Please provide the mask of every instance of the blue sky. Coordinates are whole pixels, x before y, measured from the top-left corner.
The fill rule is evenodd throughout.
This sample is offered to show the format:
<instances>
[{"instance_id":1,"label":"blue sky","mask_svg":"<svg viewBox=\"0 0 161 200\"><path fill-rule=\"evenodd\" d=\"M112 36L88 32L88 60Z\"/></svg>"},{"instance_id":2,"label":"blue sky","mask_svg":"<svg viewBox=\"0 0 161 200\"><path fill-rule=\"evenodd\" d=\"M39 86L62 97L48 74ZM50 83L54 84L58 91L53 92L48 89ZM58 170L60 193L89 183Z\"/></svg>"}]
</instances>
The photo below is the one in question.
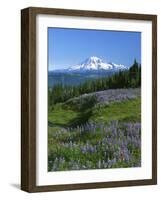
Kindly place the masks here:
<instances>
[{"instance_id":1,"label":"blue sky","mask_svg":"<svg viewBox=\"0 0 161 200\"><path fill-rule=\"evenodd\" d=\"M102 59L107 62L113 62L117 64L122 64L128 66L132 64L135 58L141 64L141 33L137 32L110 31L96 30L75 29L63 28L48 28L48 64L49 70L66 68L80 63L90 56L96 56Z\"/></svg>"}]
</instances>

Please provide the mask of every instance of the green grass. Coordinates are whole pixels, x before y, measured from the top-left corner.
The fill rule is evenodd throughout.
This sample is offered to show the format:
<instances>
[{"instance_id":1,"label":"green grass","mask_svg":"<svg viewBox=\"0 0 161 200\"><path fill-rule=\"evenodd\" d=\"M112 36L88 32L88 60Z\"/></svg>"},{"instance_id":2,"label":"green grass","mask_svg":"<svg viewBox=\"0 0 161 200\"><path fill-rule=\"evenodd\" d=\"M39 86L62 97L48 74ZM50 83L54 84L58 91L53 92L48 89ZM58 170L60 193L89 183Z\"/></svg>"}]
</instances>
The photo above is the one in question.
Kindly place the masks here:
<instances>
[{"instance_id":1,"label":"green grass","mask_svg":"<svg viewBox=\"0 0 161 200\"><path fill-rule=\"evenodd\" d=\"M104 123L106 127L112 121L119 121L120 125L123 122L140 122L141 118L141 99L139 96L138 98L115 103L111 103L107 105L91 104L89 101L88 104L81 104L80 101L75 100L67 103L69 104L61 103L56 104L49 112L48 115L49 124L48 129L48 171L62 171L76 169L79 165L80 169L94 169L99 168L99 161L107 160L109 159L111 160L115 158L115 153L117 152L119 156L120 148L118 144L112 145L108 142L104 145L104 141L107 137L110 140L113 136L111 132L106 133L100 128L96 128L96 132L85 131L80 133L79 128L79 123L85 124L88 121L92 121L96 123ZM141 160L141 150L131 144L127 146L131 153L131 160L128 162L121 160L117 162L110 167L114 168L121 168L138 166L139 160ZM93 153L89 152L83 153L82 152L80 147L87 145L88 142L92 147L97 146L97 151ZM126 134L120 138L122 140L126 140ZM63 144L71 144L71 146L66 146ZM125 129L120 128L121 132Z\"/></svg>"},{"instance_id":2,"label":"green grass","mask_svg":"<svg viewBox=\"0 0 161 200\"><path fill-rule=\"evenodd\" d=\"M55 105L53 110L48 113L48 121L54 124L55 125L61 126L65 126L69 124L69 122L75 119L76 117L77 119L78 113L70 109L67 109L69 110L63 108L62 104L58 104L56 105Z\"/></svg>"},{"instance_id":3,"label":"green grass","mask_svg":"<svg viewBox=\"0 0 161 200\"><path fill-rule=\"evenodd\" d=\"M100 108L98 107L97 107L93 110L93 114L91 118L92 121L99 122L107 122L112 120L116 120L130 122L136 122L141 120L141 99L139 98L135 98L137 99L123 101L118 103L113 103Z\"/></svg>"},{"instance_id":4,"label":"green grass","mask_svg":"<svg viewBox=\"0 0 161 200\"><path fill-rule=\"evenodd\" d=\"M132 167L139 166L139 162L141 154L140 148L139 148L131 143L131 140L127 141L130 143L127 146L129 151L131 152L130 159L129 161L124 161L126 160L121 159L121 150L118 142L111 145L112 144L107 141L111 139L118 141L118 138L125 142L127 139L127 135L125 127L122 127L121 122L116 128L124 132L124 135L119 135L119 137L112 134L111 129L107 133L106 131L102 132L102 129L98 128L95 133L88 131L86 131L82 134L79 133L79 129L76 128L68 131L63 128L57 127L49 127L49 138L48 136L49 141L48 148L48 161L49 159L48 168L49 171L59 171L72 170L80 169L94 169L99 168L98 161L109 160L114 159L116 155L119 156L119 160L114 164L108 167L111 168L119 168ZM87 146L87 144L93 147L96 147L97 151L93 152L88 151L82 152L81 148ZM107 166L100 165L104 168ZM55 169L52 167L55 166ZM65 144L69 146L65 146Z\"/></svg>"},{"instance_id":5,"label":"green grass","mask_svg":"<svg viewBox=\"0 0 161 200\"><path fill-rule=\"evenodd\" d=\"M70 125L76 126L81 124L78 123L84 123L87 121L104 122L108 122L112 120L124 121L129 122L136 122L141 120L141 99L140 97L132 100L126 100L121 102L113 103L99 107L98 105L94 106L89 109L85 111L76 111L76 109L72 110L72 108L64 106L64 104L59 104L55 105L53 110L48 114L48 120L55 125L60 126L72 126Z\"/></svg>"}]
</instances>

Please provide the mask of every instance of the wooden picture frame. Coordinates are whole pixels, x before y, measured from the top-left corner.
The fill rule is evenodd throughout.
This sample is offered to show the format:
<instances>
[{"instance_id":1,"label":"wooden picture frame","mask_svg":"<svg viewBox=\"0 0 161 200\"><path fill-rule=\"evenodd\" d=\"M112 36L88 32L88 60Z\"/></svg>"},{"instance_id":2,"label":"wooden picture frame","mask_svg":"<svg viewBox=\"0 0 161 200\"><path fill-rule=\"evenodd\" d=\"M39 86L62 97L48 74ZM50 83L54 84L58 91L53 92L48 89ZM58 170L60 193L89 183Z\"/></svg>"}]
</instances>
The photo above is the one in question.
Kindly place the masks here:
<instances>
[{"instance_id":1,"label":"wooden picture frame","mask_svg":"<svg viewBox=\"0 0 161 200\"><path fill-rule=\"evenodd\" d=\"M148 185L152 185L157 184L157 16L155 15L140 14L122 13L104 12L94 11L72 10L59 9L49 8L42 8L30 7L22 10L21 13L21 189L28 192L40 192L53 191L66 190L89 189L99 188L118 187L129 186ZM36 181L36 173L37 175L36 166L36 142L37 140L36 133L36 66L36 19L37 15L47 15L68 16L87 17L109 19L114 19L118 20L122 19L127 20L135 20L148 21L152 23L152 131L152 176L150 179L130 180L100 182L68 184L46 185L37 186Z\"/></svg>"}]
</instances>

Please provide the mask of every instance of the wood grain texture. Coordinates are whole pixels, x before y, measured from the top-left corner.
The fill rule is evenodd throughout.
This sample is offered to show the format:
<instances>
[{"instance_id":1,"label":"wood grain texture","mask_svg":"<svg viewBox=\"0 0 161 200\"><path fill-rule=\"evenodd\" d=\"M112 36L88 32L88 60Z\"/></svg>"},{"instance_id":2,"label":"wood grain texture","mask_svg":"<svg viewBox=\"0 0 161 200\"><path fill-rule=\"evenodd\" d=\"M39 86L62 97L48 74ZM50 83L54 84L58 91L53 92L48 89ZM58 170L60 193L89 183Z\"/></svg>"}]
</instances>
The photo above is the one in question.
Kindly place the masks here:
<instances>
[{"instance_id":1,"label":"wood grain texture","mask_svg":"<svg viewBox=\"0 0 161 200\"><path fill-rule=\"evenodd\" d=\"M30 9L24 9L21 13L21 189L27 191L32 191L36 184L36 22L36 17L30 11Z\"/></svg>"},{"instance_id":2,"label":"wood grain texture","mask_svg":"<svg viewBox=\"0 0 161 200\"><path fill-rule=\"evenodd\" d=\"M21 14L21 189L24 190L28 191L28 186L30 185L29 180L29 150L29 123L29 74L29 47L28 43L29 39L29 12L26 11L28 10L24 10Z\"/></svg>"},{"instance_id":3,"label":"wood grain texture","mask_svg":"<svg viewBox=\"0 0 161 200\"><path fill-rule=\"evenodd\" d=\"M155 15L134 14L124 13L102 12L92 11L70 10L47 8L37 8L32 7L21 10L21 14L21 189L28 192L38 192L67 190L90 189L98 188L115 187L131 186L142 185L151 185L157 183L157 16ZM75 16L86 17L95 17L106 18L119 19L142 20L147 20L152 21L152 90L152 134L152 179L144 180L119 181L111 182L88 183L80 184L54 185L40 186L36 186L36 17L38 14L53 15Z\"/></svg>"},{"instance_id":4,"label":"wood grain texture","mask_svg":"<svg viewBox=\"0 0 161 200\"><path fill-rule=\"evenodd\" d=\"M157 16L154 16L152 22L152 177L156 185L157 183Z\"/></svg>"}]
</instances>

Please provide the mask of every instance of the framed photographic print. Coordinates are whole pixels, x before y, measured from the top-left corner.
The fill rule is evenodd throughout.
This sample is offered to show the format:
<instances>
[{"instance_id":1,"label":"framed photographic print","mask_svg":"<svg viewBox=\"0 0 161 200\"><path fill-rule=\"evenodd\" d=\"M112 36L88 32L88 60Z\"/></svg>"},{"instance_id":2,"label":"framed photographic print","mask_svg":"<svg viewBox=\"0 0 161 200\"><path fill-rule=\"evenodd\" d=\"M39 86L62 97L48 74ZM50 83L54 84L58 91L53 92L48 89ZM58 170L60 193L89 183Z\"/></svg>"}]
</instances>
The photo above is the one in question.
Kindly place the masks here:
<instances>
[{"instance_id":1,"label":"framed photographic print","mask_svg":"<svg viewBox=\"0 0 161 200\"><path fill-rule=\"evenodd\" d=\"M145 185L153 185L157 183L157 15L152 15L88 11L30 7L21 11L21 64L22 68L21 95L21 108L22 112L21 123L21 188L26 191L33 192L114 187Z\"/></svg>"}]
</instances>

